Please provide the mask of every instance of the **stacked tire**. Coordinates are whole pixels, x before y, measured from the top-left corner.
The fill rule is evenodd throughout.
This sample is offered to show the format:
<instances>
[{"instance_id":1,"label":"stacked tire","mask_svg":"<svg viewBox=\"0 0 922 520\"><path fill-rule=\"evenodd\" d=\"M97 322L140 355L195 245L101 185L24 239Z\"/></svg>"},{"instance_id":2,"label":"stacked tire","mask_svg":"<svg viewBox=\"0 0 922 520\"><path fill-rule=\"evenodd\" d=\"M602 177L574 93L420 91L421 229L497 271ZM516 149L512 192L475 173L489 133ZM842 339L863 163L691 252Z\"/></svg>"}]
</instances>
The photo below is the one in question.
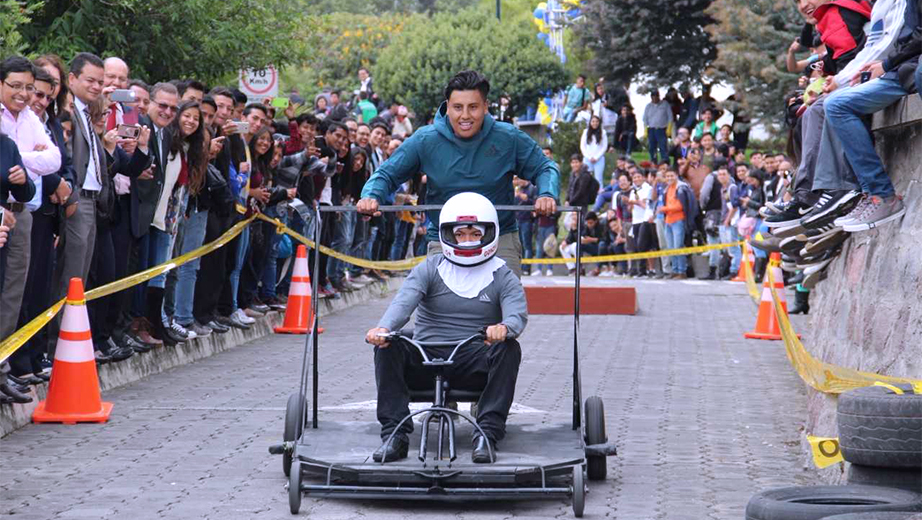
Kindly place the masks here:
<instances>
[{"instance_id":1,"label":"stacked tire","mask_svg":"<svg viewBox=\"0 0 922 520\"><path fill-rule=\"evenodd\" d=\"M782 488L759 493L750 500L746 509L746 520L897 520L922 519L922 449L922 394L915 394L911 385L896 385L903 393L898 393L887 387L875 386L856 389L840 395L837 410L839 441L843 457L850 465L847 485Z\"/></svg>"}]
</instances>

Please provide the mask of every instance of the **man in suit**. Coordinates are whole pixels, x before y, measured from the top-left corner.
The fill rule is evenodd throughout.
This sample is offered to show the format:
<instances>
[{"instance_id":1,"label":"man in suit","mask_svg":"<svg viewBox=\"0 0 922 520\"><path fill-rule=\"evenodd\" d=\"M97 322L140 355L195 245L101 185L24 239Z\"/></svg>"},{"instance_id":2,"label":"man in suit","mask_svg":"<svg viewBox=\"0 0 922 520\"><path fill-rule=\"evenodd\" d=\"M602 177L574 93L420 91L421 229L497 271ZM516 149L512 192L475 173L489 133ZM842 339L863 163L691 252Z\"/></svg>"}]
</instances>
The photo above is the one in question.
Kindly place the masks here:
<instances>
[{"instance_id":1,"label":"man in suit","mask_svg":"<svg viewBox=\"0 0 922 520\"><path fill-rule=\"evenodd\" d=\"M130 209L129 216L130 224L131 250L126 274L130 275L152 267L148 261L148 233L159 198L163 189L165 167L172 137L169 126L177 112L179 101L178 91L174 85L165 83L158 83L152 87L150 94L151 99L147 113L139 117L139 124L152 129L148 147L152 158L151 168L144 174L131 180L130 189ZM144 318L146 305L146 285L142 284L133 289L134 300L130 314L125 304L125 311L111 335L117 339L127 335L134 341L152 346L161 345L163 341L151 334L154 325Z\"/></svg>"},{"instance_id":2,"label":"man in suit","mask_svg":"<svg viewBox=\"0 0 922 520\"><path fill-rule=\"evenodd\" d=\"M33 181L36 190L28 201L9 201L9 210L16 215L17 227L7 245L7 254L3 294L0 294L0 338L5 338L15 331L24 297L26 281L31 257L32 229L32 212L38 211L42 202L43 177L54 174L61 168L61 155L59 150L47 135L40 119L32 111L30 105L35 89L34 85L35 73L34 67L30 61L20 56L6 58L0 65L0 130L15 142L29 178Z\"/></svg>"},{"instance_id":3,"label":"man in suit","mask_svg":"<svg viewBox=\"0 0 922 520\"><path fill-rule=\"evenodd\" d=\"M74 97L72 146L72 160L76 176L74 191L67 204L76 208L70 216L64 220L61 231L63 246L58 247L54 289L57 299L65 296L71 278L80 278L86 283L95 246L96 230L96 203L108 183L108 175L103 144L95 132L90 116L89 105L95 102L102 93L104 82L104 63L97 55L83 52L76 55L71 63L68 84ZM53 358L61 320L59 315L50 325L48 341L49 358Z\"/></svg>"}]
</instances>

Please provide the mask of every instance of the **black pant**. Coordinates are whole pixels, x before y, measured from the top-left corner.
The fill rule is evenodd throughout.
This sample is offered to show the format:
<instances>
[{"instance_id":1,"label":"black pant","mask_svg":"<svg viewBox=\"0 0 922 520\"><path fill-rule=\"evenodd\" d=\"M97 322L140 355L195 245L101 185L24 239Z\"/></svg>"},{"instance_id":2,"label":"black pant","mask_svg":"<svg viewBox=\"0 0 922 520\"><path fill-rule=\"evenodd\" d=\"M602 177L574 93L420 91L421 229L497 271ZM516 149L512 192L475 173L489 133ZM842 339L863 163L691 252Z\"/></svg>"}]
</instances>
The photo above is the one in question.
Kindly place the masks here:
<instances>
[{"instance_id":1,"label":"black pant","mask_svg":"<svg viewBox=\"0 0 922 520\"><path fill-rule=\"evenodd\" d=\"M54 269L54 235L57 231L58 224L56 211L49 213L44 206L32 214L32 225L30 263L24 291L24 296L20 311L18 327L22 327L51 306L51 288ZM9 360L11 367L11 373L18 376L41 371L40 361L46 349L47 341L47 328L43 327L29 341L13 354ZM2 271L0 271L0 280L2 280Z\"/></svg>"},{"instance_id":2,"label":"black pant","mask_svg":"<svg viewBox=\"0 0 922 520\"><path fill-rule=\"evenodd\" d=\"M244 260L244 264L241 272L237 298L239 309L245 309L252 305L256 299L259 283L269 255L270 241L275 231L275 225L261 220L250 224L250 238L249 247Z\"/></svg>"},{"instance_id":3,"label":"black pant","mask_svg":"<svg viewBox=\"0 0 922 520\"><path fill-rule=\"evenodd\" d=\"M112 239L112 227L110 223L97 220L97 231L95 243L95 251L91 264L87 285L88 289L102 286L115 280L115 260L114 245ZM87 307L94 343L99 349L108 339L112 330L107 326L108 304L110 297L89 301ZM108 350L103 346L102 350Z\"/></svg>"},{"instance_id":4,"label":"black pant","mask_svg":"<svg viewBox=\"0 0 922 520\"><path fill-rule=\"evenodd\" d=\"M521 358L520 346L516 340L508 340L502 343L490 346L484 344L468 346L459 350L447 378L451 389L482 391L478 406L477 423L493 441L502 440L505 435L505 424L513 400L517 376ZM377 389L377 417L382 426L381 436L384 441L394 430L400 421L409 414L409 389L426 389L434 387L434 375L423 367L421 357L414 347L398 342L387 348L376 347L374 360ZM407 420L402 426L397 436L407 437L413 430L413 420ZM445 358L450 354L451 348L430 349L432 353Z\"/></svg>"},{"instance_id":5,"label":"black pant","mask_svg":"<svg viewBox=\"0 0 922 520\"><path fill-rule=\"evenodd\" d=\"M233 253L236 249L236 243L232 242L222 247L217 249L202 257L196 281L193 309L193 315L199 323L206 324L216 318L215 314L219 301L222 296L222 291L214 289L223 286L229 272L228 267L228 257L234 257ZM217 239L233 225L234 220L232 215L221 216L215 211L210 211L207 219L204 243L209 243ZM233 268L233 258L230 262L231 271ZM228 301L228 307L232 306L232 301Z\"/></svg>"}]
</instances>

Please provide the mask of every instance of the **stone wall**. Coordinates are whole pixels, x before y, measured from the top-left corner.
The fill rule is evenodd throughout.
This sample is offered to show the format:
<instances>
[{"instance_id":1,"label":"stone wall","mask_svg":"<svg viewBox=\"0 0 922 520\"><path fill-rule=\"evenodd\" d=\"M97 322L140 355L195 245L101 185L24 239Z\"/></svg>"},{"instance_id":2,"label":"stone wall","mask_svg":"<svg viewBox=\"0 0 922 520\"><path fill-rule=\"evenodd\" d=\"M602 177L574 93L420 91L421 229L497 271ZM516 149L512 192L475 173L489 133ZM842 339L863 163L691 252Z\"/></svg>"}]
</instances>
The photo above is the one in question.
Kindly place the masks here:
<instances>
[{"instance_id":1,"label":"stone wall","mask_svg":"<svg viewBox=\"0 0 922 520\"><path fill-rule=\"evenodd\" d=\"M804 344L814 357L833 364L881 374L922 379L922 100L914 94L875 116L873 125L878 150L899 194L903 196L907 211L901 220L870 231L854 235L847 243L842 255L830 265L827 280L819 284L811 296L811 327L805 331ZM836 397L810 390L805 430L807 434L836 437ZM822 480L831 483L844 482L844 465L838 464L817 472ZM813 467L809 449L804 441L805 466Z\"/></svg>"}]
</instances>

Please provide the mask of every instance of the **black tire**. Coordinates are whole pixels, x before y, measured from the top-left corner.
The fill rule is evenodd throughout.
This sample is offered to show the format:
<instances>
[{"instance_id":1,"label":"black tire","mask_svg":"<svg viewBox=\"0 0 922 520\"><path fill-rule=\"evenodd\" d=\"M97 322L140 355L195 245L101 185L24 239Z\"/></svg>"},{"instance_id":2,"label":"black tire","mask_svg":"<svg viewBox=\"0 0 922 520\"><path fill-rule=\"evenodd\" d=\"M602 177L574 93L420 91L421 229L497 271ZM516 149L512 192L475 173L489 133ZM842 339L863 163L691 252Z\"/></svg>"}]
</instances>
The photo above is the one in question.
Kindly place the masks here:
<instances>
[{"instance_id":1,"label":"black tire","mask_svg":"<svg viewBox=\"0 0 922 520\"><path fill-rule=\"evenodd\" d=\"M771 490L754 495L747 504L745 516L746 520L819 520L825 517L839 514L888 511L906 511L910 512L922 510L922 494L876 486L846 485L848 486L824 486L790 487Z\"/></svg>"},{"instance_id":2,"label":"black tire","mask_svg":"<svg viewBox=\"0 0 922 520\"><path fill-rule=\"evenodd\" d=\"M903 395L896 394L885 387L871 386L848 391L840 395L837 408L837 419L840 445L844 459L849 462L866 466L894 468L922 468L922 394L915 394L910 385L894 385L905 391Z\"/></svg>"},{"instance_id":3,"label":"black tire","mask_svg":"<svg viewBox=\"0 0 922 520\"><path fill-rule=\"evenodd\" d=\"M291 442L299 439L303 431L303 423L300 419L300 413L304 406L304 398L298 393L292 393L289 397L286 407L283 437L283 441L287 442ZM290 475L290 469L292 462L292 456L290 451L286 451L283 455L283 471L286 477Z\"/></svg>"},{"instance_id":4,"label":"black tire","mask_svg":"<svg viewBox=\"0 0 922 520\"><path fill-rule=\"evenodd\" d=\"M871 485L902 489L907 491L922 492L922 470L915 468L883 468L851 464L848 470L848 484Z\"/></svg>"},{"instance_id":5,"label":"black tire","mask_svg":"<svg viewBox=\"0 0 922 520\"><path fill-rule=\"evenodd\" d=\"M601 398L597 396L592 396L586 399L585 404L586 444L589 445L606 443L608 439L606 434L604 408L604 404ZM588 477L590 481L595 481L605 480L607 475L607 457L603 456L587 456Z\"/></svg>"},{"instance_id":6,"label":"black tire","mask_svg":"<svg viewBox=\"0 0 922 520\"><path fill-rule=\"evenodd\" d=\"M291 514L296 515L298 514L300 509L302 496L300 487L301 485L301 472L300 461L295 461L291 467L291 471L289 477L289 502Z\"/></svg>"},{"instance_id":7,"label":"black tire","mask_svg":"<svg viewBox=\"0 0 922 520\"><path fill-rule=\"evenodd\" d=\"M870 513L855 513L825 517L821 520L905 520L922 519L922 515L917 513L905 512L872 512Z\"/></svg>"},{"instance_id":8,"label":"black tire","mask_svg":"<svg viewBox=\"0 0 922 520\"><path fill-rule=\"evenodd\" d=\"M584 480L584 471L582 465L573 466L573 486L572 507L575 518L582 518L584 514L586 490Z\"/></svg>"}]
</instances>

